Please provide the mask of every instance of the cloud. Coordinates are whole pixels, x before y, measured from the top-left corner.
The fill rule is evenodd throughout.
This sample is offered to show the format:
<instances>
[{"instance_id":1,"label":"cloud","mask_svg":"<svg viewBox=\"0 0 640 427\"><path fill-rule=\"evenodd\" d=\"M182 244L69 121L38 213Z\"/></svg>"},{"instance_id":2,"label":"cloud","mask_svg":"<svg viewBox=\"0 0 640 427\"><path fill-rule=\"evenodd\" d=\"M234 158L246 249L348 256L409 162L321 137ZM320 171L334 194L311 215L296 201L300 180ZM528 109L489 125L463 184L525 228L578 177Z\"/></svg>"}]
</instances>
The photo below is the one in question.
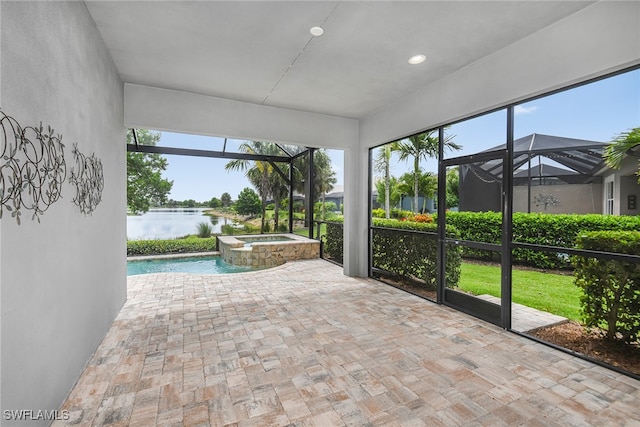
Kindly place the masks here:
<instances>
[{"instance_id":1,"label":"cloud","mask_svg":"<svg viewBox=\"0 0 640 427\"><path fill-rule=\"evenodd\" d=\"M514 109L514 113L517 115L522 114L527 114L532 113L536 111L538 107L537 106L533 106L525 107L520 105L516 105Z\"/></svg>"}]
</instances>

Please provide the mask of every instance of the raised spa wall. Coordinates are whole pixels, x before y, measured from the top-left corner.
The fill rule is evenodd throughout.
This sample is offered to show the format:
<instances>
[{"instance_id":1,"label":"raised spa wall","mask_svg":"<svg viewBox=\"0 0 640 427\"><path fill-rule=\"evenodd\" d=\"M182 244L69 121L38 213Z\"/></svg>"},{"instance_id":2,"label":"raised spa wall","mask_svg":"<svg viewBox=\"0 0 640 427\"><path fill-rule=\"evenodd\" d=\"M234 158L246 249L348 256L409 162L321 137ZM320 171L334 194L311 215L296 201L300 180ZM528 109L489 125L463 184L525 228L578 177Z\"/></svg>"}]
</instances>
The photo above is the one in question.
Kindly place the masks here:
<instances>
[{"instance_id":1,"label":"raised spa wall","mask_svg":"<svg viewBox=\"0 0 640 427\"><path fill-rule=\"evenodd\" d=\"M315 259L320 257L320 242L315 240L292 234L264 235L218 236L218 249L224 261L234 265L262 268L272 267L284 264L286 261Z\"/></svg>"}]
</instances>

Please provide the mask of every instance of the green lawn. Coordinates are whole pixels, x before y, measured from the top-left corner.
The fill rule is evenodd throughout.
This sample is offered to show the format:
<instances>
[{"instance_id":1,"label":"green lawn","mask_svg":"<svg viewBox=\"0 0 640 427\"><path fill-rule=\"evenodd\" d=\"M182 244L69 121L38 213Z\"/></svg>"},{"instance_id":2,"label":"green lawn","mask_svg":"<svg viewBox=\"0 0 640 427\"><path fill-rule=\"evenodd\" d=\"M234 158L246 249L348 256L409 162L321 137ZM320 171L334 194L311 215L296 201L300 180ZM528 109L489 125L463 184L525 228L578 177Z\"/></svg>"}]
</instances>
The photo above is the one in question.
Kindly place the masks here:
<instances>
[{"instance_id":1,"label":"green lawn","mask_svg":"<svg viewBox=\"0 0 640 427\"><path fill-rule=\"evenodd\" d=\"M572 275L561 275L534 271L513 269L512 297L514 302L571 319L581 321L580 310L580 289L574 285L574 279ZM487 294L500 297L500 270L499 266L473 264L462 262L459 289L476 295Z\"/></svg>"},{"instance_id":2,"label":"green lawn","mask_svg":"<svg viewBox=\"0 0 640 427\"><path fill-rule=\"evenodd\" d=\"M309 233L308 228L304 227L306 228L300 228L294 229L293 233L299 235L306 237L309 237ZM322 236L326 234L326 224L321 224L320 233L321 237ZM317 225L314 229L314 238L318 239L317 232Z\"/></svg>"}]
</instances>

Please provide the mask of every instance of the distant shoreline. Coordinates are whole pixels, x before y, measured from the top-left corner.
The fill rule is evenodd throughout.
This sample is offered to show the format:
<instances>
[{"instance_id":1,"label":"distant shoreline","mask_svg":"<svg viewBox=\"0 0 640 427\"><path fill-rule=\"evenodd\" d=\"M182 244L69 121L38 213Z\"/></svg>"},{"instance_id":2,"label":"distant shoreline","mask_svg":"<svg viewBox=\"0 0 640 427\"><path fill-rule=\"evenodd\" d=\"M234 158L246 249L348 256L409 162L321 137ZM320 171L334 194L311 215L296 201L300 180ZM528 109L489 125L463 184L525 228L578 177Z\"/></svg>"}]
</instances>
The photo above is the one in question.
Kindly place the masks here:
<instances>
[{"instance_id":1,"label":"distant shoreline","mask_svg":"<svg viewBox=\"0 0 640 427\"><path fill-rule=\"evenodd\" d=\"M242 216L237 214L226 212L221 211L214 209L205 209L203 212L204 215L222 217L233 220L239 223L244 223L250 221L251 217Z\"/></svg>"}]
</instances>

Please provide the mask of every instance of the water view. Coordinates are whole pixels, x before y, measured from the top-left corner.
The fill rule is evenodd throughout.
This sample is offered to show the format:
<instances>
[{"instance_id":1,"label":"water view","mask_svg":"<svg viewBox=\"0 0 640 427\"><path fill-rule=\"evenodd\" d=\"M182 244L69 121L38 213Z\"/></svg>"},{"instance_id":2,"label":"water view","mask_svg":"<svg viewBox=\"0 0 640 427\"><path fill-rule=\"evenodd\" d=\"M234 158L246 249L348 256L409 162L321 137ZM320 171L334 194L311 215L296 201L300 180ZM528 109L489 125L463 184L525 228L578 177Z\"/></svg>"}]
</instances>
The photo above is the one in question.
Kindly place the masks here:
<instances>
[{"instance_id":1,"label":"water view","mask_svg":"<svg viewBox=\"0 0 640 427\"><path fill-rule=\"evenodd\" d=\"M204 215L205 209L197 208L174 208L166 209L162 209L152 209L141 215L127 217L127 238L130 240L153 239L170 239L180 237L191 234L196 234L197 225L202 222L210 222L212 225L212 233L221 233L221 227L226 224L234 224L233 220L222 217L217 217Z\"/></svg>"}]
</instances>

